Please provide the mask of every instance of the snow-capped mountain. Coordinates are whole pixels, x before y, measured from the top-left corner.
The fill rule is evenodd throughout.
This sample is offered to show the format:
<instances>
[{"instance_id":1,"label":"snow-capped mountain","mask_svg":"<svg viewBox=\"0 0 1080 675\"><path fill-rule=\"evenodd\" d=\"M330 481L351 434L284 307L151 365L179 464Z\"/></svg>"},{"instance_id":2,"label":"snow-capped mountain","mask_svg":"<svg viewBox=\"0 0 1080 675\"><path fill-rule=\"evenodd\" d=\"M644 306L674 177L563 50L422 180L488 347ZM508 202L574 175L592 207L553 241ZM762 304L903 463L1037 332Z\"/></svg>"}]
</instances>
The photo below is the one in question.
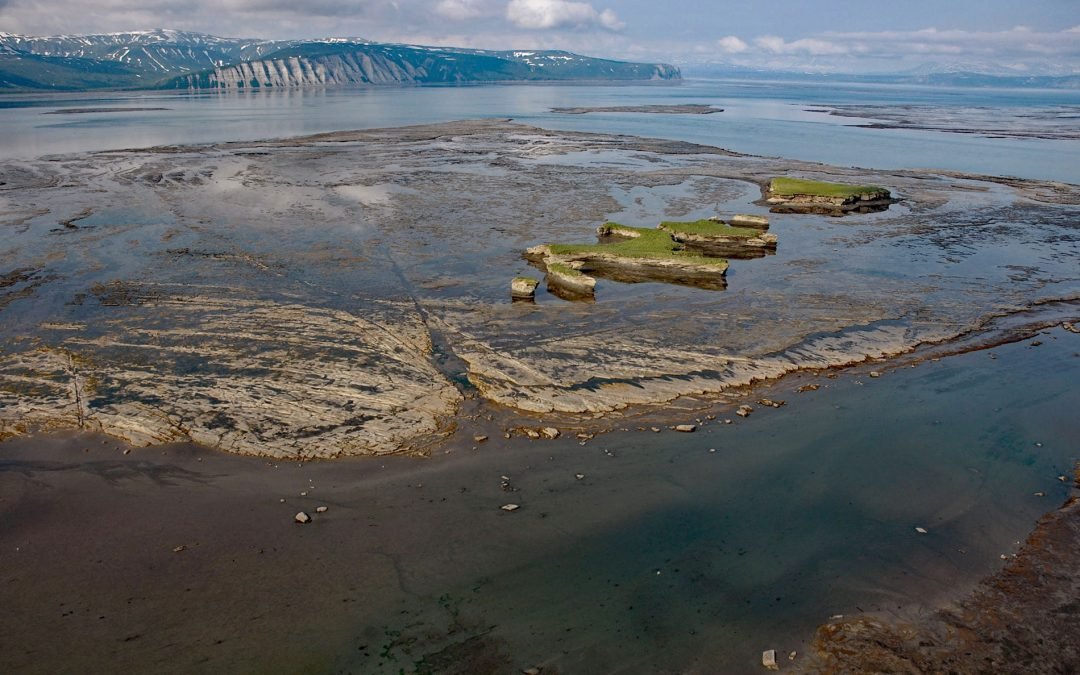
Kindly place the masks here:
<instances>
[{"instance_id":1,"label":"snow-capped mountain","mask_svg":"<svg viewBox=\"0 0 1080 675\"><path fill-rule=\"evenodd\" d=\"M0 33L0 89L14 89L167 88L228 89L343 84L592 79L609 80L679 79L678 68L665 64L637 64L586 57L562 51L491 51L376 43L360 38L331 38L281 41L219 37L197 33L160 29L122 33L41 37Z\"/></svg>"}]
</instances>

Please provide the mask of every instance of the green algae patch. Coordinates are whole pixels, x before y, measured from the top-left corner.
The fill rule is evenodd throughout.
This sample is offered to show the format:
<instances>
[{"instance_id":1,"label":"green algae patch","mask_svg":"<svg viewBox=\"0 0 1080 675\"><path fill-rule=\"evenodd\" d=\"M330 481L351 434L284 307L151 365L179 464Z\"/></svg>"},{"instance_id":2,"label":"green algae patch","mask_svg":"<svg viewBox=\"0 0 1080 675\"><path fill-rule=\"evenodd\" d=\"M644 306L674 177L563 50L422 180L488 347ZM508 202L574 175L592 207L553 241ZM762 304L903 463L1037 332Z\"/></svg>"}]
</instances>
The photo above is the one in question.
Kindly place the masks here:
<instances>
[{"instance_id":1,"label":"green algae patch","mask_svg":"<svg viewBox=\"0 0 1080 675\"><path fill-rule=\"evenodd\" d=\"M701 265L713 265L726 268L728 264L726 259L706 256L687 251L666 232L660 229L632 227L609 222L598 228L597 233L602 237L617 237L617 241L608 241L595 244L552 244L548 247L551 253L556 256L574 257L601 254L626 258L681 261Z\"/></svg>"},{"instance_id":2,"label":"green algae patch","mask_svg":"<svg viewBox=\"0 0 1080 675\"><path fill-rule=\"evenodd\" d=\"M564 275L568 277L586 277L586 275L574 268L562 263L556 262L552 262L546 265L548 271Z\"/></svg>"},{"instance_id":3,"label":"green algae patch","mask_svg":"<svg viewBox=\"0 0 1080 675\"><path fill-rule=\"evenodd\" d=\"M879 195L883 193L886 197L890 194L886 189L878 186L864 185L853 185L784 177L776 177L771 180L768 188L770 193L780 196L803 196L830 197L846 199L862 197L864 195Z\"/></svg>"},{"instance_id":4,"label":"green algae patch","mask_svg":"<svg viewBox=\"0 0 1080 675\"><path fill-rule=\"evenodd\" d=\"M658 228L674 234L684 234L711 237L740 237L753 238L761 235L761 230L757 228L743 227L738 227L714 220L704 219L694 221L662 221Z\"/></svg>"}]
</instances>

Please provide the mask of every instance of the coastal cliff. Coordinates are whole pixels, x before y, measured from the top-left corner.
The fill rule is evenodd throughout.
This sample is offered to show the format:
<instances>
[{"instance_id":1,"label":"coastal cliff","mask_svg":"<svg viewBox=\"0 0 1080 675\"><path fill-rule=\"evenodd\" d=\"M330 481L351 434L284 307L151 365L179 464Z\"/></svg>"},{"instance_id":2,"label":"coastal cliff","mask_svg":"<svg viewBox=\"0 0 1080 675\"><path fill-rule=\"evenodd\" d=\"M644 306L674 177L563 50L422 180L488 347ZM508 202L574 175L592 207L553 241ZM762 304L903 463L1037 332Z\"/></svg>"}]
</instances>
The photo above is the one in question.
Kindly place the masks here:
<instances>
[{"instance_id":1,"label":"coastal cliff","mask_svg":"<svg viewBox=\"0 0 1080 675\"><path fill-rule=\"evenodd\" d=\"M594 59L564 52L488 52L472 50L454 50L398 45L366 44L346 44L286 49L265 58L178 76L161 84L162 89L242 89L361 84L457 83L475 81L605 80L668 80L681 78L678 68L665 64L640 64Z\"/></svg>"}]
</instances>

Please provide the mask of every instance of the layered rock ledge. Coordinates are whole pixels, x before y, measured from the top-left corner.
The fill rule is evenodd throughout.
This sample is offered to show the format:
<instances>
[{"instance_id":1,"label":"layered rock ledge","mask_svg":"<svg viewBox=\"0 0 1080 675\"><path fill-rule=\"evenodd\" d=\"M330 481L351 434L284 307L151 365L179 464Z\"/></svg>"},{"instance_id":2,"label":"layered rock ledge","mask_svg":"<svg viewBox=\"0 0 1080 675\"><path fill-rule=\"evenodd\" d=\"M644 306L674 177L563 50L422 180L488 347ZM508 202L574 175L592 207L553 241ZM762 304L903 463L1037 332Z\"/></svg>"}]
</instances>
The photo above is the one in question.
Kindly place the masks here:
<instances>
[{"instance_id":1,"label":"layered rock ledge","mask_svg":"<svg viewBox=\"0 0 1080 675\"><path fill-rule=\"evenodd\" d=\"M921 171L873 171L743 155L689 142L543 130L496 119L253 142L96 153L0 163L0 436L58 427L98 430L144 444L190 439L227 451L295 458L422 451L452 432L470 395L500 414L566 413L585 425L588 419L712 395L800 370L836 367L897 354L979 330L991 317L1080 297L1080 240L1075 223L1080 187L1061 183ZM866 219L776 215L768 229L784 242L776 254L753 260L699 257L656 227L642 228L682 249L671 268L663 258L609 259L590 243L560 264L599 280L678 281L619 285L593 303L539 302L530 308L507 301L508 280L523 273L522 249L539 242L571 242L617 214L639 222L682 221L744 209L772 177L792 173L846 185L886 185L905 198L902 206ZM630 229L613 228L601 237L631 248ZM541 259L571 255L556 245L540 252Z\"/></svg>"}]
</instances>

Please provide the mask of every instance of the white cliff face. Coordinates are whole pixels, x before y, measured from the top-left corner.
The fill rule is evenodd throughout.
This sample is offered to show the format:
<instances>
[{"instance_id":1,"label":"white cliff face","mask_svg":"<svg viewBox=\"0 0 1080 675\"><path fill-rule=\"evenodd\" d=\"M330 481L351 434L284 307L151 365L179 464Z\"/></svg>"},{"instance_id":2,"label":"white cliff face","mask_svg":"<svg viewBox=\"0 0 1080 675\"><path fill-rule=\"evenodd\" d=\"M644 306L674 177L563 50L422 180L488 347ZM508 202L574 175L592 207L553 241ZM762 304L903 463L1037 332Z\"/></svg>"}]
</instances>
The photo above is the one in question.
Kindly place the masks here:
<instances>
[{"instance_id":1,"label":"white cliff face","mask_svg":"<svg viewBox=\"0 0 1080 675\"><path fill-rule=\"evenodd\" d=\"M435 83L478 81L601 79L641 80L679 79L679 68L665 64L635 64L601 61L575 55L548 58L530 53L529 57L516 57L516 53L438 50L422 47L357 45L355 49L345 49L328 54L307 55L288 55L248 61L176 78L166 86L173 88L238 90L242 89L337 85Z\"/></svg>"}]
</instances>

